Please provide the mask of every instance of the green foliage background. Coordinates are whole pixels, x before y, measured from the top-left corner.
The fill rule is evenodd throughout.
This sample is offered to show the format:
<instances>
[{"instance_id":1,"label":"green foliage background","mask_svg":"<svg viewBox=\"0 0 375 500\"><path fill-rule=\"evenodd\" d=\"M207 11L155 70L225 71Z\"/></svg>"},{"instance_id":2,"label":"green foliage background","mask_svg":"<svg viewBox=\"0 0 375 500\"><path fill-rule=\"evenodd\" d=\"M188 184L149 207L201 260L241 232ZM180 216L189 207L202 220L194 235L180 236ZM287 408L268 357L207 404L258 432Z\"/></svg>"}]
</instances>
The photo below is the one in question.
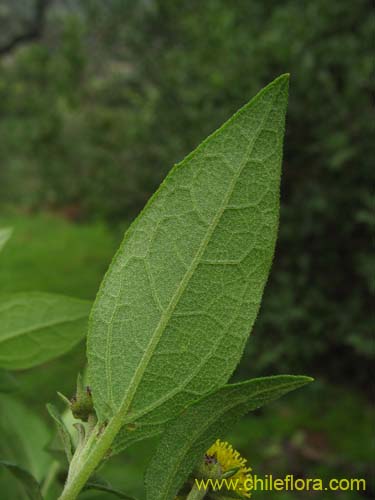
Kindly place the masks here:
<instances>
[{"instance_id":1,"label":"green foliage background","mask_svg":"<svg viewBox=\"0 0 375 500\"><path fill-rule=\"evenodd\" d=\"M371 261L366 248L371 227L371 136L370 78L371 68L370 39L373 19L368 14L368 2L288 1L284 2L164 1L146 2L80 2L76 9L51 9L44 42L26 47L2 60L0 83L0 134L2 138L1 203L37 210L52 209L78 219L103 218L111 223L133 218L170 168L274 76L287 71L292 74L284 166L280 236L275 265L251 346L253 374L275 369L310 372L318 364L334 376L348 369L353 377L364 384L372 347L368 317ZM361 363L361 370L353 373L353 356ZM333 349L340 356L329 357Z\"/></svg>"},{"instance_id":2,"label":"green foliage background","mask_svg":"<svg viewBox=\"0 0 375 500\"><path fill-rule=\"evenodd\" d=\"M367 398L374 347L370 334L373 258L368 247L374 224L371 189L374 178L372 163L373 151L371 102L371 37L375 28L369 1L283 0L250 1L194 0L175 2L171 0L53 2L48 9L45 31L40 40L19 47L0 58L0 207L2 225L15 225L15 235L0 264L0 282L3 290L46 290L92 298L127 223L137 214L174 162L178 161L268 82L283 72L292 73L283 169L280 231L275 260L258 320L239 370L241 377L279 373L303 373L352 388ZM33 1L22 0L23 9L9 1L3 1L0 16L5 21L0 43L22 29L22 21L30 15ZM359 402L322 388L322 399L332 413L331 432L334 437L341 417L328 403L338 397L338 407L358 418L354 407ZM33 385L33 373L24 372L25 396L42 406L45 400L26 390ZM54 363L51 370L59 381L63 364ZM273 430L283 443L287 427ZM348 447L341 452L354 459L358 455ZM78 348L73 365L78 365L83 353ZM58 388L50 386L48 395ZM41 212L48 215L29 216Z\"/></svg>"}]
</instances>

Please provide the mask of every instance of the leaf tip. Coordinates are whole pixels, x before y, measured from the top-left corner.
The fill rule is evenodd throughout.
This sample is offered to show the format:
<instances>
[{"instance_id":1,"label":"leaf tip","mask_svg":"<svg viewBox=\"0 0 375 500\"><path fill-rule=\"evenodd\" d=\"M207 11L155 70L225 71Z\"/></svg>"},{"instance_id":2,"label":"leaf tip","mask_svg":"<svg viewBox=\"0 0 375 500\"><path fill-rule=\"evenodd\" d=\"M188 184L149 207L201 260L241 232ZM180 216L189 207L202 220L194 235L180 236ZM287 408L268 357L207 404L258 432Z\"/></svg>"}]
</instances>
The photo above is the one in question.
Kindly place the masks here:
<instances>
[{"instance_id":1,"label":"leaf tip","mask_svg":"<svg viewBox=\"0 0 375 500\"><path fill-rule=\"evenodd\" d=\"M60 392L57 392L57 394L63 402L69 406L70 408L71 402L71 401L64 395Z\"/></svg>"},{"instance_id":2,"label":"leaf tip","mask_svg":"<svg viewBox=\"0 0 375 500\"><path fill-rule=\"evenodd\" d=\"M299 376L298 378L299 380L303 385L306 384L310 383L315 381L316 380L312 377L308 376Z\"/></svg>"},{"instance_id":3,"label":"leaf tip","mask_svg":"<svg viewBox=\"0 0 375 500\"><path fill-rule=\"evenodd\" d=\"M289 88L290 74L291 73L284 73L275 79L271 84L280 85L278 86L283 87L287 90Z\"/></svg>"}]
</instances>

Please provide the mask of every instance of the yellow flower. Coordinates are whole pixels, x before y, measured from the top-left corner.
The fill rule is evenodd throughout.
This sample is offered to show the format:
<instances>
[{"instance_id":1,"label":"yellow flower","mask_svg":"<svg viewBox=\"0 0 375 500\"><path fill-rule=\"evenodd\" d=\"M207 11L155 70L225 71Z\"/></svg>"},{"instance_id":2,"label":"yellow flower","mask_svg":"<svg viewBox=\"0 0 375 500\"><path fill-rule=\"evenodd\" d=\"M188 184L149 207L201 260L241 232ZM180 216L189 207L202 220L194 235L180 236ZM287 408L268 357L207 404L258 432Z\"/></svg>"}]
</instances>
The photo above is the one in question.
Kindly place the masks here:
<instances>
[{"instance_id":1,"label":"yellow flower","mask_svg":"<svg viewBox=\"0 0 375 500\"><path fill-rule=\"evenodd\" d=\"M205 455L207 464L214 460L219 464L223 475L224 474L229 471L238 468L237 472L231 476L228 481L233 480L230 484L236 485L233 491L245 497L250 498L251 485L252 477L250 473L252 469L246 466L247 460L241 456L239 452L234 449L228 442L224 442L218 439L217 439L215 443L208 449Z\"/></svg>"}]
</instances>

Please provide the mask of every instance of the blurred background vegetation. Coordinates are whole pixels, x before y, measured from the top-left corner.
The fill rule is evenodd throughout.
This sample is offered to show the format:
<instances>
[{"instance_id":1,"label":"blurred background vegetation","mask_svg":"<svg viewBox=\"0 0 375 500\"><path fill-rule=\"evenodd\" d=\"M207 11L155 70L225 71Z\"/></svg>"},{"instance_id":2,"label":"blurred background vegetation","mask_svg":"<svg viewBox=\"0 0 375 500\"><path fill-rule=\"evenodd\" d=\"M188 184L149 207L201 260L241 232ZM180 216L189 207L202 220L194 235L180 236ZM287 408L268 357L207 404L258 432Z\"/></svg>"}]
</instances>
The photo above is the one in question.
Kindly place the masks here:
<instances>
[{"instance_id":1,"label":"blurred background vegetation","mask_svg":"<svg viewBox=\"0 0 375 500\"><path fill-rule=\"evenodd\" d=\"M0 0L0 226L14 226L14 236L0 258L0 285L2 291L43 290L92 299L125 229L170 169L269 81L283 72L292 73L282 183L280 232L274 264L257 323L235 378L281 373L302 373L316 377L316 384L248 418L233 432L232 439L257 472L331 477L350 476L370 478L369 462L374 452L371 431L370 380L375 347L371 333L374 258L368 246L374 226L373 197L373 123L370 97L373 62L371 50L375 21L369 0L234 0L177 1L169 0L19 0ZM45 419L44 402L55 399L55 390L73 393L75 373L83 365L84 345L71 354L45 366L17 374L18 394ZM133 493L141 495L142 471L150 449L148 444L134 448L108 468L107 474L120 487L130 473ZM302 496L278 493L277 498L311 498L306 492ZM342 499L363 498L359 493L341 493ZM367 499L375 496L374 488L368 483ZM39 375L48 372L48 381Z\"/></svg>"}]
</instances>

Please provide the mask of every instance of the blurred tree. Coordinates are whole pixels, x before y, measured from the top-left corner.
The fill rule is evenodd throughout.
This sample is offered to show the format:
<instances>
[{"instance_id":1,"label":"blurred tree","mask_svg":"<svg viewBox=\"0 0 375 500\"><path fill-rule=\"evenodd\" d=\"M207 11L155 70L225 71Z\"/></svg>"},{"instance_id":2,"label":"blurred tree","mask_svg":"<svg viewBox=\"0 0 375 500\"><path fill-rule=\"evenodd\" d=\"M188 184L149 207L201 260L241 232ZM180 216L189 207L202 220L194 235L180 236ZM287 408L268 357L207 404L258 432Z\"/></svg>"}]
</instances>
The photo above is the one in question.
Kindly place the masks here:
<instances>
[{"instance_id":1,"label":"blurred tree","mask_svg":"<svg viewBox=\"0 0 375 500\"><path fill-rule=\"evenodd\" d=\"M16 3L8 1L3 1L0 10L0 22L3 27L1 33L0 56L8 53L20 45L40 39L43 33L45 25L45 19L48 6L51 0L35 0L32 7L32 13L28 12L30 9L30 2L24 1ZM25 6L26 8L26 17L25 14Z\"/></svg>"}]
</instances>

